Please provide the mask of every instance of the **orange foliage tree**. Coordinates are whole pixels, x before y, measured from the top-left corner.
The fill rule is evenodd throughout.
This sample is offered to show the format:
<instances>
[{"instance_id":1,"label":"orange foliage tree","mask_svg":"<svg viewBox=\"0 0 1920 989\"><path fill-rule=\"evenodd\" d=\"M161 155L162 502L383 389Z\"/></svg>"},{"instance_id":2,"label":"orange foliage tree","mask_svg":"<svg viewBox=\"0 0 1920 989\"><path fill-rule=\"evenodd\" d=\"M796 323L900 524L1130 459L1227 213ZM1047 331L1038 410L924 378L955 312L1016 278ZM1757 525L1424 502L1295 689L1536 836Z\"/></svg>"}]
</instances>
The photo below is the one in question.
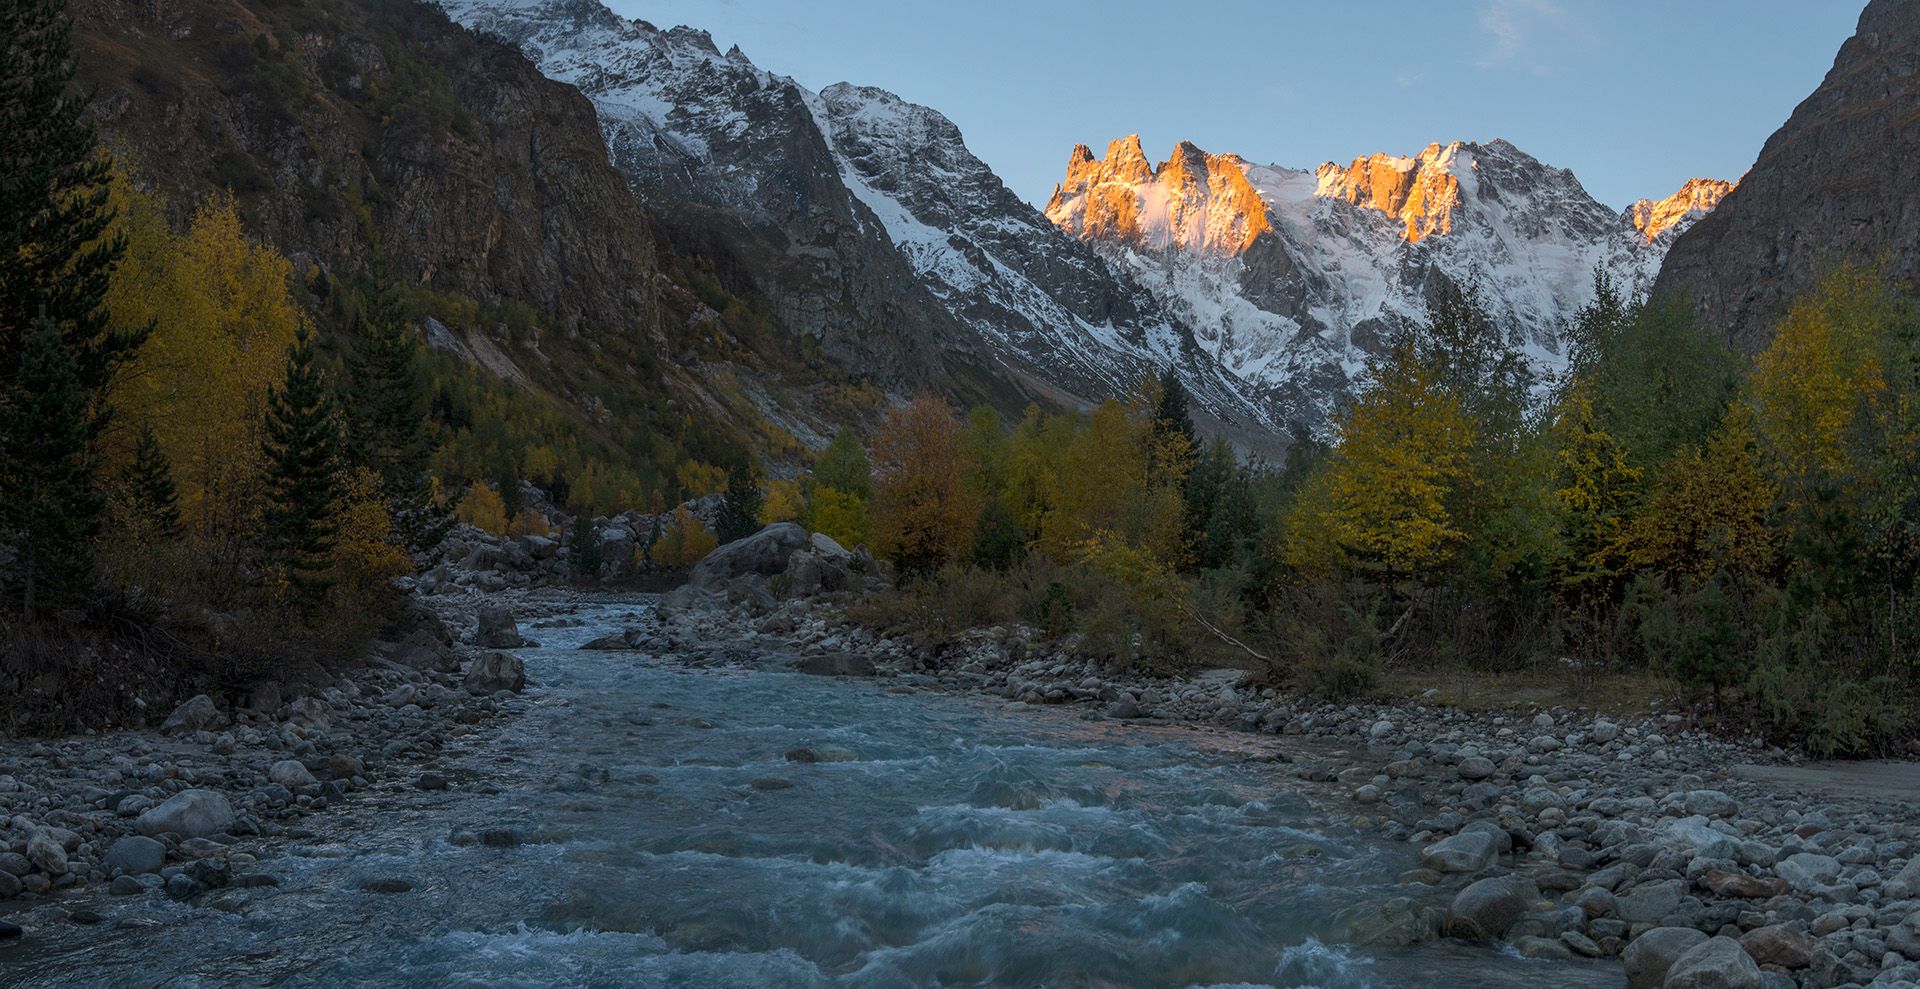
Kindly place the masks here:
<instances>
[{"instance_id":1,"label":"orange foliage tree","mask_svg":"<svg viewBox=\"0 0 1920 989\"><path fill-rule=\"evenodd\" d=\"M925 395L890 413L873 441L876 537L881 549L906 570L930 570L961 556L970 544L981 498L969 481L976 465L961 419L942 400Z\"/></svg>"}]
</instances>

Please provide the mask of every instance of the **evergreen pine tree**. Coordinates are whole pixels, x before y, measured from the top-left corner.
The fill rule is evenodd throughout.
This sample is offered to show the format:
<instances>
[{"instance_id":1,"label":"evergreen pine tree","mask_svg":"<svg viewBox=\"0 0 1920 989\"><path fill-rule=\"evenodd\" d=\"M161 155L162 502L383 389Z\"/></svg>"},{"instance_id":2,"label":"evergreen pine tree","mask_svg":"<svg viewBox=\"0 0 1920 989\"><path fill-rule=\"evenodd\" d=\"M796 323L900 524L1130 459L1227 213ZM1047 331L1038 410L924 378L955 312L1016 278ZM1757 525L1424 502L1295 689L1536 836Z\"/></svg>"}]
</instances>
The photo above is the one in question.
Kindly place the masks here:
<instances>
[{"instance_id":1,"label":"evergreen pine tree","mask_svg":"<svg viewBox=\"0 0 1920 989\"><path fill-rule=\"evenodd\" d=\"M170 462L149 425L143 424L136 443L133 460L124 468L121 480L128 508L137 528L149 541L164 542L178 539L182 534L177 494Z\"/></svg>"},{"instance_id":2,"label":"evergreen pine tree","mask_svg":"<svg viewBox=\"0 0 1920 989\"><path fill-rule=\"evenodd\" d=\"M1187 449L1197 451L1198 445L1196 433L1191 418L1187 391L1169 366L1159 376L1160 398L1154 413L1153 424L1156 437L1163 439L1177 435L1185 440Z\"/></svg>"},{"instance_id":3,"label":"evergreen pine tree","mask_svg":"<svg viewBox=\"0 0 1920 989\"><path fill-rule=\"evenodd\" d=\"M28 342L39 318L51 322L67 347L75 384L87 405L89 439L96 439L104 419L104 393L116 370L144 340L146 332L120 333L111 330L103 304L112 272L124 251L124 240L106 236L114 215L108 199L109 162L98 150L93 130L85 116L85 100L68 92L73 76L70 29L65 0L6 0L0 3L0 134L6 135L0 157L0 382L12 383L22 371Z\"/></svg>"},{"instance_id":4,"label":"evergreen pine tree","mask_svg":"<svg viewBox=\"0 0 1920 989\"><path fill-rule=\"evenodd\" d=\"M752 534L760 529L758 519L762 503L762 494L758 486L758 478L750 460L743 458L728 474L726 491L716 520L716 534L722 545Z\"/></svg>"},{"instance_id":5,"label":"evergreen pine tree","mask_svg":"<svg viewBox=\"0 0 1920 989\"><path fill-rule=\"evenodd\" d=\"M582 579L591 580L599 577L603 561L603 556L597 533L593 526L591 517L584 511L575 517L570 542L570 561L575 575Z\"/></svg>"},{"instance_id":6,"label":"evergreen pine tree","mask_svg":"<svg viewBox=\"0 0 1920 989\"><path fill-rule=\"evenodd\" d=\"M267 496L262 543L269 572L313 605L330 585L328 574L338 529L336 514L341 493L339 466L341 436L333 399L315 359L311 337L303 323L289 349L284 384L269 391L265 438L262 447L266 463Z\"/></svg>"},{"instance_id":7,"label":"evergreen pine tree","mask_svg":"<svg viewBox=\"0 0 1920 989\"><path fill-rule=\"evenodd\" d=\"M37 319L0 404L0 447L7 469L0 476L0 516L16 556L12 576L26 621L32 622L40 605L60 606L81 598L90 589L94 566L90 543L98 533L105 500L94 484L98 464L91 440L93 418L87 391L81 384L74 356L52 319Z\"/></svg>"},{"instance_id":8,"label":"evergreen pine tree","mask_svg":"<svg viewBox=\"0 0 1920 989\"><path fill-rule=\"evenodd\" d=\"M518 471L513 465L509 464L502 466L497 475L496 489L501 499L504 514L508 524L512 525L520 514L524 506Z\"/></svg>"},{"instance_id":9,"label":"evergreen pine tree","mask_svg":"<svg viewBox=\"0 0 1920 989\"><path fill-rule=\"evenodd\" d=\"M367 307L356 317L356 347L348 366L347 446L350 459L378 472L397 539L414 555L431 555L453 525L451 513L433 499L431 459L436 444L428 416L427 384L419 366L419 338L406 321L391 284L379 279Z\"/></svg>"}]
</instances>

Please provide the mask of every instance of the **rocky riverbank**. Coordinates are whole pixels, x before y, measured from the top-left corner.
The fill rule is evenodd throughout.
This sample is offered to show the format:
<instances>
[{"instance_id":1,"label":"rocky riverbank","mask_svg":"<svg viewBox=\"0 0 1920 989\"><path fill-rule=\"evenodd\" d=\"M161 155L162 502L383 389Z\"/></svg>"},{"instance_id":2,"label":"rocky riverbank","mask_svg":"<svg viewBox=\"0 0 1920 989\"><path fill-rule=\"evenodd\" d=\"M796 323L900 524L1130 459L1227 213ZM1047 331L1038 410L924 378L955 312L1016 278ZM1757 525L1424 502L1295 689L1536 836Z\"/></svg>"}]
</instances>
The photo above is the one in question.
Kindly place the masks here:
<instances>
[{"instance_id":1,"label":"rocky riverbank","mask_svg":"<svg viewBox=\"0 0 1920 989\"><path fill-rule=\"evenodd\" d=\"M1622 723L1570 710L1485 715L1429 705L1329 705L1283 694L1227 670L1170 680L1110 671L1022 627L978 629L936 649L922 649L846 622L834 595L793 594L782 604L772 589L790 589L777 549L800 559L807 589L818 589L821 562L838 560L833 551L790 533L706 564L687 589L663 600L658 626L637 626L604 647L697 654L703 642L796 652L804 672L896 676L909 686L989 693L1016 705L1076 704L1087 718L1160 720L1301 738L1300 782L1353 801L1357 818L1419 847L1424 868L1411 877L1452 893L1433 903L1398 902L1354 925L1358 943L1410 944L1444 936L1504 944L1533 957L1621 957L1632 987L1748 986L1767 989L1920 986L1920 846L1911 805L1871 799L1809 796L1729 774L1734 764L1783 759L1784 753L1690 729L1678 715Z\"/></svg>"},{"instance_id":2,"label":"rocky riverbank","mask_svg":"<svg viewBox=\"0 0 1920 989\"><path fill-rule=\"evenodd\" d=\"M421 769L451 739L484 733L523 706L520 661L506 651L525 642L511 615L476 592L426 598L433 610L407 638L383 643L367 663L322 686L297 691L270 683L256 688L246 702L226 711L204 694L181 704L158 730L126 731L41 740L0 741L0 940L26 933L4 915L65 893L106 890L115 895L157 894L219 906L221 889L277 884L262 846L304 834L306 820L362 792L406 787L445 788L447 782ZM73 909L65 914L73 924L99 923L102 917L89 909Z\"/></svg>"}]
</instances>

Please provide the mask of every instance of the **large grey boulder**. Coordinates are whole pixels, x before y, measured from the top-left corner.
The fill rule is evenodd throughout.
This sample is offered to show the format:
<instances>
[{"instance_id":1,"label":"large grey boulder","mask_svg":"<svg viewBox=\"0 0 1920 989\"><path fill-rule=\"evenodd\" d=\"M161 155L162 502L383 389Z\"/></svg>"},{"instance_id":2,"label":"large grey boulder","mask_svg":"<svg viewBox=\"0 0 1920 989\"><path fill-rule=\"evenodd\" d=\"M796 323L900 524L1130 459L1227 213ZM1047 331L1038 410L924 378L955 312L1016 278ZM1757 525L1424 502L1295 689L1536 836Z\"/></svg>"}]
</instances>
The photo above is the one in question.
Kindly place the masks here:
<instances>
[{"instance_id":1,"label":"large grey boulder","mask_svg":"<svg viewBox=\"0 0 1920 989\"><path fill-rule=\"evenodd\" d=\"M1629 989L1661 989L1668 972L1678 958L1694 947L1709 939L1703 932L1690 928L1664 927L1647 931L1630 942L1621 956Z\"/></svg>"},{"instance_id":2,"label":"large grey boulder","mask_svg":"<svg viewBox=\"0 0 1920 989\"><path fill-rule=\"evenodd\" d=\"M1774 867L1776 874L1793 886L1796 891L1807 892L1821 886L1830 885L1840 876L1842 869L1841 863L1833 857L1811 853L1797 853L1777 862Z\"/></svg>"},{"instance_id":3,"label":"large grey boulder","mask_svg":"<svg viewBox=\"0 0 1920 989\"><path fill-rule=\"evenodd\" d=\"M518 629L511 610L502 605L487 605L479 611L476 644L484 648L497 649L507 649L518 648L526 644Z\"/></svg>"},{"instance_id":4,"label":"large grey boulder","mask_svg":"<svg viewBox=\"0 0 1920 989\"><path fill-rule=\"evenodd\" d=\"M189 789L176 794L160 804L140 814L135 821L135 829L147 837L171 833L187 838L207 837L225 832L233 826L234 814L225 796L215 791L203 789Z\"/></svg>"},{"instance_id":5,"label":"large grey boulder","mask_svg":"<svg viewBox=\"0 0 1920 989\"><path fill-rule=\"evenodd\" d=\"M525 686L524 666L518 657L506 652L493 651L485 653L475 660L463 681L463 686L471 695L486 695L501 691L521 692Z\"/></svg>"},{"instance_id":6,"label":"large grey boulder","mask_svg":"<svg viewBox=\"0 0 1920 989\"><path fill-rule=\"evenodd\" d=\"M1500 850L1497 838L1487 830L1467 830L1429 845L1420 852L1423 866L1436 872L1470 874L1480 872L1492 866L1497 860Z\"/></svg>"},{"instance_id":7,"label":"large grey boulder","mask_svg":"<svg viewBox=\"0 0 1920 989\"><path fill-rule=\"evenodd\" d=\"M1787 969L1802 969L1812 965L1817 944L1811 937L1783 923L1759 927L1743 934L1739 938L1740 945L1756 963L1775 965Z\"/></svg>"},{"instance_id":8,"label":"large grey boulder","mask_svg":"<svg viewBox=\"0 0 1920 989\"><path fill-rule=\"evenodd\" d=\"M285 759L276 762L270 767L268 776L271 781L293 790L317 784L317 780L300 761L293 759Z\"/></svg>"},{"instance_id":9,"label":"large grey boulder","mask_svg":"<svg viewBox=\"0 0 1920 989\"><path fill-rule=\"evenodd\" d=\"M142 835L133 835L118 839L106 852L102 864L109 870L119 870L122 874L134 875L158 873L164 865L166 856L166 847L156 839Z\"/></svg>"},{"instance_id":10,"label":"large grey boulder","mask_svg":"<svg viewBox=\"0 0 1920 989\"><path fill-rule=\"evenodd\" d=\"M1920 898L1920 852L1915 853L1901 871L1888 880L1883 888L1885 895L1892 899L1905 899Z\"/></svg>"},{"instance_id":11,"label":"large grey boulder","mask_svg":"<svg viewBox=\"0 0 1920 989\"><path fill-rule=\"evenodd\" d=\"M1449 906L1446 929L1451 936L1468 940L1489 941L1501 938L1529 909L1539 893L1531 881L1517 876L1501 876L1479 880L1460 891Z\"/></svg>"},{"instance_id":12,"label":"large grey boulder","mask_svg":"<svg viewBox=\"0 0 1920 989\"><path fill-rule=\"evenodd\" d=\"M426 629L416 629L405 637L382 647L382 652L390 659L418 670L438 672L455 672L458 668L458 657L446 644Z\"/></svg>"},{"instance_id":13,"label":"large grey boulder","mask_svg":"<svg viewBox=\"0 0 1920 989\"><path fill-rule=\"evenodd\" d=\"M50 876L57 877L65 875L68 870L68 857L63 843L48 830L40 829L35 831L26 843L25 856L38 869Z\"/></svg>"},{"instance_id":14,"label":"large grey boulder","mask_svg":"<svg viewBox=\"0 0 1920 989\"><path fill-rule=\"evenodd\" d=\"M784 572L790 557L809 542L807 530L795 523L781 522L766 526L758 532L718 547L699 562L690 573L687 585L708 591L723 592L732 580L751 574L771 576Z\"/></svg>"},{"instance_id":15,"label":"large grey boulder","mask_svg":"<svg viewBox=\"0 0 1920 989\"><path fill-rule=\"evenodd\" d=\"M177 707L162 724L161 731L169 734L178 733L189 734L203 730L210 730L224 725L226 720L209 696L201 694L191 698Z\"/></svg>"},{"instance_id":16,"label":"large grey boulder","mask_svg":"<svg viewBox=\"0 0 1920 989\"><path fill-rule=\"evenodd\" d=\"M1734 939L1721 936L1709 939L1692 947L1674 961L1664 978L1661 989L1763 989L1764 985L1759 968Z\"/></svg>"}]
</instances>

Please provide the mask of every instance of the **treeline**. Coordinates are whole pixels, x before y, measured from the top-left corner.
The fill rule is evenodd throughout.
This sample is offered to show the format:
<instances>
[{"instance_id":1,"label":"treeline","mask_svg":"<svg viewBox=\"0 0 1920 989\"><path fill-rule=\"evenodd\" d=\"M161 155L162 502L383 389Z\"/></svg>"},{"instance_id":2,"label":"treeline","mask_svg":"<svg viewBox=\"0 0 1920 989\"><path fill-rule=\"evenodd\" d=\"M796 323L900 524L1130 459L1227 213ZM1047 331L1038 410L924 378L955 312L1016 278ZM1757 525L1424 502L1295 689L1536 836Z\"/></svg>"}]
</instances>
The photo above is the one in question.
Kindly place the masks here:
<instances>
[{"instance_id":1,"label":"treeline","mask_svg":"<svg viewBox=\"0 0 1920 989\"><path fill-rule=\"evenodd\" d=\"M1009 430L987 409L962 417L929 398L896 411L872 440L872 476L815 473L802 505L816 528L872 544L922 580L916 589L869 609L869 619L939 636L967 625L1024 619L1057 634L1079 633L1085 650L1125 664L1257 658L1309 690L1340 697L1372 690L1383 668L1551 669L1582 677L1647 670L1670 677L1717 717L1740 719L1824 753L1869 753L1910 735L1920 723L1920 612L1913 593L1920 548L1920 330L1913 307L1868 266L1837 266L1782 319L1771 347L1752 360L1731 353L1679 303L1628 304L1603 277L1575 324L1568 372L1556 381L1537 380L1509 330L1491 322L1472 288L1441 293L1426 324L1402 335L1372 362L1365 387L1336 417L1330 445L1299 437L1283 469L1245 464L1223 445L1197 443L1178 382L1167 375L1083 415L1029 414ZM852 437L841 438L832 462L851 462Z\"/></svg>"}]
</instances>

